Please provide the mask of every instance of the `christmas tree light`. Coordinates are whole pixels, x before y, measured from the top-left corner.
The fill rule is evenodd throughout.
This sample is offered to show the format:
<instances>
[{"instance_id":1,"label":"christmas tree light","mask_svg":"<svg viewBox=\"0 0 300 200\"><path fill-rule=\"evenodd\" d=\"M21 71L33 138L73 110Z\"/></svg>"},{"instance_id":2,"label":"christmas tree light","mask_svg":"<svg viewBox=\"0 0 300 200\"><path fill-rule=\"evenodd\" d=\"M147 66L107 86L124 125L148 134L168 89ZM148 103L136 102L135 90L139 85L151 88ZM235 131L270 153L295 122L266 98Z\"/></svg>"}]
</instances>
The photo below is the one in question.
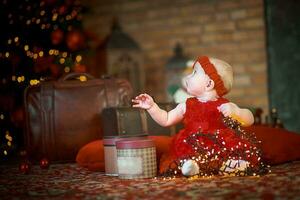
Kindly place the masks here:
<instances>
[{"instance_id":1,"label":"christmas tree light","mask_svg":"<svg viewBox=\"0 0 300 200\"><path fill-rule=\"evenodd\" d=\"M22 142L23 129L22 125L17 124L22 113L23 99L23 94L26 87L38 84L49 77L56 79L64 73L75 71L78 69L77 64L82 62L88 49L86 38L82 26L82 14L85 10L79 0L46 0L38 1L30 0L16 1L0 0L0 16L1 24L0 43L0 114L0 158L10 156L17 145L21 146ZM85 66L81 64L83 67L80 68L81 72L85 70ZM10 134L5 134L7 130Z\"/></svg>"}]
</instances>

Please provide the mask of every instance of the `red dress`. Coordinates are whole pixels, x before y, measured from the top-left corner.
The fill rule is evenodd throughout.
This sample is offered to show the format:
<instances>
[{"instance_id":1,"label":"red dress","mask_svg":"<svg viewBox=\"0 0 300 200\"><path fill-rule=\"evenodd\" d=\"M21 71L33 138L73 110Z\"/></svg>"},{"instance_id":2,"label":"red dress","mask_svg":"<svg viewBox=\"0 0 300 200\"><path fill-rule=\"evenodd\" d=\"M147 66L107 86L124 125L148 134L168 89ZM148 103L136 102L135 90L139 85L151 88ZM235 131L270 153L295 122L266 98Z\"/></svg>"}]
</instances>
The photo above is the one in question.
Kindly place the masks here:
<instances>
[{"instance_id":1,"label":"red dress","mask_svg":"<svg viewBox=\"0 0 300 200\"><path fill-rule=\"evenodd\" d=\"M232 128L225 124L223 114L216 108L229 100L223 98L219 98L215 101L201 102L196 98L189 98L186 102L186 111L183 119L184 129L175 135L172 142L170 154L162 159L160 171L161 173L180 165L180 160L194 158L192 159L198 158L203 161L202 163L207 171L214 173L218 173L223 163L230 159L239 160L244 160L250 163L251 172L258 171L260 163L260 152L257 145L258 145L254 138L247 133L243 132L237 127ZM212 166L207 163L214 163Z\"/></svg>"}]
</instances>

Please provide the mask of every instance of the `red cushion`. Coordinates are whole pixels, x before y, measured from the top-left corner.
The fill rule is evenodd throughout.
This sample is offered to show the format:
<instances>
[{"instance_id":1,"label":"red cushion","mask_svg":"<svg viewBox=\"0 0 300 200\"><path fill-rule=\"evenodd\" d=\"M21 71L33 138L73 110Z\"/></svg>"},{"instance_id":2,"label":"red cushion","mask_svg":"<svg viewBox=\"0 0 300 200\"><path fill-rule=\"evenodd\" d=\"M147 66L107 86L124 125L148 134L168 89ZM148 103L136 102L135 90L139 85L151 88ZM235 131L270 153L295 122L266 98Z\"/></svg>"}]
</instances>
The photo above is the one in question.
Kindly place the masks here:
<instances>
[{"instance_id":1,"label":"red cushion","mask_svg":"<svg viewBox=\"0 0 300 200\"><path fill-rule=\"evenodd\" d=\"M103 141L101 140L97 140L87 144L80 149L76 157L76 161L79 165L88 169L92 171L104 171L105 167L104 158L104 154Z\"/></svg>"},{"instance_id":2,"label":"red cushion","mask_svg":"<svg viewBox=\"0 0 300 200\"><path fill-rule=\"evenodd\" d=\"M273 165L295 160L300 160L300 134L288 131L284 129L265 127L267 126L252 126L246 128L245 127L246 131L253 132L256 134L258 140L262 141L261 145L262 151L262 157L266 164ZM104 153L103 144L102 140L97 140L88 144L81 148L77 155L76 160L79 165L93 171L104 171ZM149 136L155 143L157 154L157 161L160 161L164 154L165 165L169 164L166 159L169 149L171 143L172 137L168 136Z\"/></svg>"},{"instance_id":3,"label":"red cushion","mask_svg":"<svg viewBox=\"0 0 300 200\"><path fill-rule=\"evenodd\" d=\"M149 136L149 138L150 138L154 141L156 148L157 157L157 161L160 161L162 155L168 153L169 151L172 139L172 137L168 136Z\"/></svg>"},{"instance_id":4,"label":"red cushion","mask_svg":"<svg viewBox=\"0 0 300 200\"><path fill-rule=\"evenodd\" d=\"M250 132L254 132L258 140L262 141L261 145L262 151L262 157L266 164L272 165L300 159L300 149L299 151L300 143L300 134L295 133L284 129L267 127L268 126L251 126L244 129Z\"/></svg>"}]
</instances>

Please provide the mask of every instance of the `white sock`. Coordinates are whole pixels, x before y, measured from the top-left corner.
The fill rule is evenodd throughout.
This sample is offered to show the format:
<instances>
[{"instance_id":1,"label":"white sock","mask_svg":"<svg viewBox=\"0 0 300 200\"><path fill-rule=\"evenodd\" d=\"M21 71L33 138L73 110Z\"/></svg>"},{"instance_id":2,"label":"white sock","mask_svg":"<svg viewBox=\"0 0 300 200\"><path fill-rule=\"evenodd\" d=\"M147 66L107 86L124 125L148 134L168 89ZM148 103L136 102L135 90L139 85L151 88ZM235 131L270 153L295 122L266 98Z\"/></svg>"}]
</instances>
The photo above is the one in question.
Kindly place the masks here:
<instances>
[{"instance_id":1,"label":"white sock","mask_svg":"<svg viewBox=\"0 0 300 200\"><path fill-rule=\"evenodd\" d=\"M199 173L199 167L197 163L193 160L188 160L185 162L184 163L181 169L183 175L186 176L191 176L195 175Z\"/></svg>"}]
</instances>

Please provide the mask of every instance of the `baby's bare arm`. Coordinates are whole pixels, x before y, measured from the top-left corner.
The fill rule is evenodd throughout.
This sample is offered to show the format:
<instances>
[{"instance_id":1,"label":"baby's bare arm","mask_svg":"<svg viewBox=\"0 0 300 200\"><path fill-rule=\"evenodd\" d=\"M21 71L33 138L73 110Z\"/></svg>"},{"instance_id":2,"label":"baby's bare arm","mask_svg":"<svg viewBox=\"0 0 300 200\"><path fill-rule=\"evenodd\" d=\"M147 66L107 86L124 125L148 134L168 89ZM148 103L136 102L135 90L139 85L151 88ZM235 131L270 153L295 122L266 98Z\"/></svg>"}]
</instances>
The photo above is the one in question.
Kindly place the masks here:
<instances>
[{"instance_id":1,"label":"baby's bare arm","mask_svg":"<svg viewBox=\"0 0 300 200\"><path fill-rule=\"evenodd\" d=\"M238 112L237 113L237 117L240 119L243 126L251 126L254 122L254 117L251 111L248 109L239 108Z\"/></svg>"},{"instance_id":2,"label":"baby's bare arm","mask_svg":"<svg viewBox=\"0 0 300 200\"><path fill-rule=\"evenodd\" d=\"M181 103L177 105L174 109L168 112L159 108L159 106L155 103L151 108L147 110L148 112L155 121L162 126L164 126L164 127L173 125L181 121L185 112L185 103Z\"/></svg>"},{"instance_id":3,"label":"baby's bare arm","mask_svg":"<svg viewBox=\"0 0 300 200\"><path fill-rule=\"evenodd\" d=\"M252 113L249 109L241 108L239 108L236 104L229 102L230 103L225 103L218 107L219 111L226 117L231 117L239 121L242 125L243 126L249 126L253 124L254 122L254 117Z\"/></svg>"},{"instance_id":4,"label":"baby's bare arm","mask_svg":"<svg viewBox=\"0 0 300 200\"><path fill-rule=\"evenodd\" d=\"M134 103L133 107L140 108L147 110L148 112L155 121L162 126L169 126L177 123L183 119L183 116L185 112L185 103L178 104L174 109L168 112L159 108L159 106L154 102L153 98L149 95L144 93L139 95L132 100L133 104Z\"/></svg>"}]
</instances>

